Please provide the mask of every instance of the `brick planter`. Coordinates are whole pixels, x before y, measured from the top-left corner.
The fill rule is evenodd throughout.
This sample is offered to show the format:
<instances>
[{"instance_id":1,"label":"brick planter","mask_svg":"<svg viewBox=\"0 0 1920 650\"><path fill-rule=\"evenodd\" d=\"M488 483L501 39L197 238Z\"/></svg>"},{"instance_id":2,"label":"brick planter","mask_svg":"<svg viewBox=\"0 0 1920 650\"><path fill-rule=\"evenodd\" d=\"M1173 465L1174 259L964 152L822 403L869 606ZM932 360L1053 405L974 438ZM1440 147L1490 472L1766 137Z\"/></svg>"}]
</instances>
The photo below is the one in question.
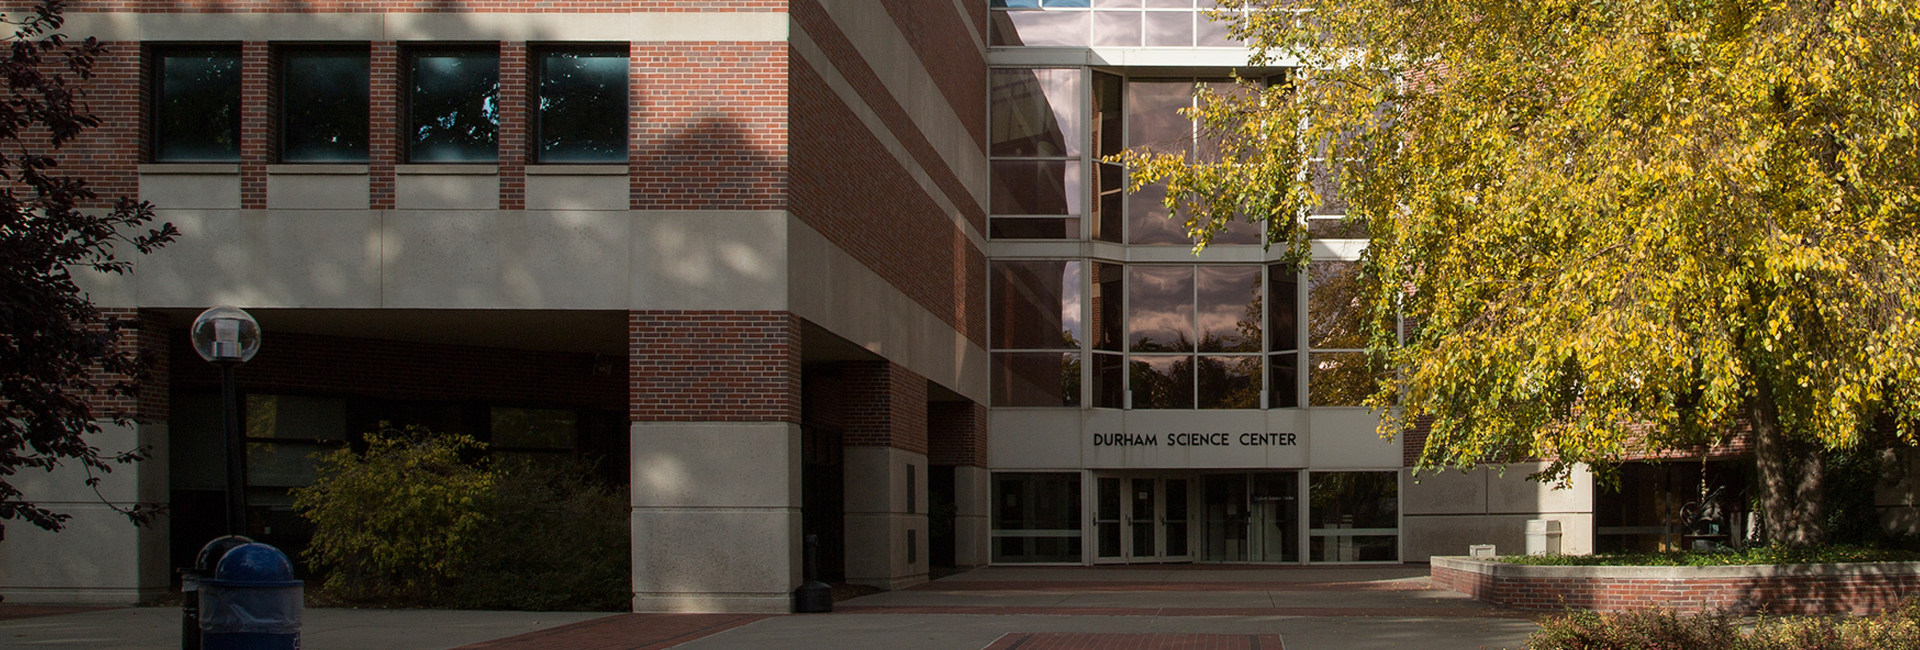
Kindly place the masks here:
<instances>
[{"instance_id":1,"label":"brick planter","mask_svg":"<svg viewBox=\"0 0 1920 650\"><path fill-rule=\"evenodd\" d=\"M1604 567L1526 566L1468 558L1435 556L1431 561L1432 585L1470 595L1482 601L1524 610L1585 610L1608 611L1667 608L1686 613L1724 611L1740 614L1760 612L1775 614L1872 613L1894 608L1909 597L1920 596L1920 562L1692 567Z\"/></svg>"}]
</instances>

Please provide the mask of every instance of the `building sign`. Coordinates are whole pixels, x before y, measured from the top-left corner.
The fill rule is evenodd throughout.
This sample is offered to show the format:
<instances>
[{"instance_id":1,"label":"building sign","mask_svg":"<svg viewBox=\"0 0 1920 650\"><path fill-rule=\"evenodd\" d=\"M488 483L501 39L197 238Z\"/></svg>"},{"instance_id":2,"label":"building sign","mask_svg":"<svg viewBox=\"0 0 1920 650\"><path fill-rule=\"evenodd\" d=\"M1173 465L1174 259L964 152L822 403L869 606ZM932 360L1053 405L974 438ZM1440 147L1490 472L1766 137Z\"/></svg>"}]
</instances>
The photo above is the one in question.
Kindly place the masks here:
<instances>
[{"instance_id":1,"label":"building sign","mask_svg":"<svg viewBox=\"0 0 1920 650\"><path fill-rule=\"evenodd\" d=\"M1294 446L1298 444L1297 434L1285 432L1259 433L1252 432L1234 433L1219 432L1211 433L1190 433L1184 432L1163 434L1093 433L1093 447L1239 447Z\"/></svg>"}]
</instances>

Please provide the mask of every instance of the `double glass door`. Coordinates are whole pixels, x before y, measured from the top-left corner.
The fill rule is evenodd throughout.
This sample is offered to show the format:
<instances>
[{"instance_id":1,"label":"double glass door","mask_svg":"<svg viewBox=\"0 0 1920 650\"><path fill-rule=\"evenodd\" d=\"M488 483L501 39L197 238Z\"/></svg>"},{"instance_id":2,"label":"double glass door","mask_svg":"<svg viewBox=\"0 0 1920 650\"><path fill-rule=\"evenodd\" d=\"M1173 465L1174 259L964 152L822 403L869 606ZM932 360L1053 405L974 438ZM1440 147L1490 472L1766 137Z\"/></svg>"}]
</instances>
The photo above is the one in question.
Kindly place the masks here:
<instances>
[{"instance_id":1,"label":"double glass door","mask_svg":"<svg viewBox=\"0 0 1920 650\"><path fill-rule=\"evenodd\" d=\"M1182 477L1137 476L1097 476L1095 518L1096 562L1182 562L1191 560L1189 519L1191 509L1188 478Z\"/></svg>"}]
</instances>

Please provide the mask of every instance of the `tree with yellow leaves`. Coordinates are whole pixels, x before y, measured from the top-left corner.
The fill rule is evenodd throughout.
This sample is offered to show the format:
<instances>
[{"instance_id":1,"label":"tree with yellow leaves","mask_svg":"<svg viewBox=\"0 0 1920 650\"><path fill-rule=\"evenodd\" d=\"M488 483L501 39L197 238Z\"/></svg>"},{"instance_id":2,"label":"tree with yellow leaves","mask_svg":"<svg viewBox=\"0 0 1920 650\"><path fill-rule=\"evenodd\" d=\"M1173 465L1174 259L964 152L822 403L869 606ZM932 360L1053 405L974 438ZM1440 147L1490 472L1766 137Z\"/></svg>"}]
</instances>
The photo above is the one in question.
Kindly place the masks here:
<instances>
[{"instance_id":1,"label":"tree with yellow leaves","mask_svg":"<svg viewBox=\"0 0 1920 650\"><path fill-rule=\"evenodd\" d=\"M1920 432L1920 50L1920 19L1905 1L1578 0L1574 1L1220 0L1223 15L1264 64L1294 67L1292 84L1233 94L1204 92L1199 115L1220 153L1203 161L1139 151L1127 154L1135 183L1164 182L1200 243L1231 219L1266 220L1269 242L1305 255L1307 238L1298 218L1335 187L1371 240L1362 264L1373 321L1372 347L1391 370L1368 402L1383 412L1382 434L1403 434L1414 421L1432 418L1422 465L1462 467L1532 457L1552 460L1542 479L1563 478L1579 464L1607 465L1637 451L1688 448L1752 431L1769 539L1796 544L1822 540L1820 449L1857 446L1876 417L1891 417L1901 440ZM1401 335L1396 321L1418 324Z\"/></svg>"}]
</instances>

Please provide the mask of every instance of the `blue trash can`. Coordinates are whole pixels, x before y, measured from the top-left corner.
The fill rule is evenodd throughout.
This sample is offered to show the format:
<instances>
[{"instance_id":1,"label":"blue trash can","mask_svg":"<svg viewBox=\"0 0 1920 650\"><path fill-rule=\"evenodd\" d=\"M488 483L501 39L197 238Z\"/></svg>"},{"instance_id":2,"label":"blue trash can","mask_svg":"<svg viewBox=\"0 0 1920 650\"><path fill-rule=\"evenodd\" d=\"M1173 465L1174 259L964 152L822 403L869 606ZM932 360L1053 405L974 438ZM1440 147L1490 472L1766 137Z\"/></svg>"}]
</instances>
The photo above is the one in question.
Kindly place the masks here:
<instances>
[{"instance_id":1,"label":"blue trash can","mask_svg":"<svg viewBox=\"0 0 1920 650\"><path fill-rule=\"evenodd\" d=\"M254 543L234 547L219 562L214 577L200 580L199 611L203 650L298 650L303 608L303 581L294 579L290 563L284 553L269 545Z\"/></svg>"}]
</instances>

